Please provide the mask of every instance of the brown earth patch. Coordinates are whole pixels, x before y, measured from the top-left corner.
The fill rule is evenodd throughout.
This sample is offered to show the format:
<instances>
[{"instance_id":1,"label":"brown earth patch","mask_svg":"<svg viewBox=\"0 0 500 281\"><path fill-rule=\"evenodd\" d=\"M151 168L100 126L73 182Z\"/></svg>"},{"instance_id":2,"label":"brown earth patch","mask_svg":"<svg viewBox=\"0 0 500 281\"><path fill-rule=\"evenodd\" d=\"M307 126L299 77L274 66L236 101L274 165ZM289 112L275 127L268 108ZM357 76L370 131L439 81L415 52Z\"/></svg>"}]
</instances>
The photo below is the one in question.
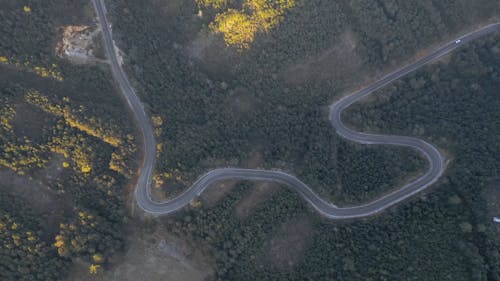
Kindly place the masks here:
<instances>
[{"instance_id":1,"label":"brown earth patch","mask_svg":"<svg viewBox=\"0 0 500 281\"><path fill-rule=\"evenodd\" d=\"M290 220L282 224L280 228L271 240L267 241L262 248L262 256L259 260L257 267L280 271L285 271L290 270L299 263L307 249L312 244L313 238L313 226L311 221L307 216L302 216Z\"/></svg>"},{"instance_id":2,"label":"brown earth patch","mask_svg":"<svg viewBox=\"0 0 500 281\"><path fill-rule=\"evenodd\" d=\"M276 183L264 182L262 183L256 183L249 193L249 194L239 201L234 210L237 217L241 219L244 219L248 217L254 212L257 207L268 199L273 195L280 189L280 185Z\"/></svg>"},{"instance_id":3,"label":"brown earth patch","mask_svg":"<svg viewBox=\"0 0 500 281\"><path fill-rule=\"evenodd\" d=\"M173 281L202 281L207 280L214 272L214 265L210 262L212 260L204 249L194 245L190 242L173 235L160 227L156 230L149 227L139 227L136 225L127 237L127 248L123 255L116 254L104 271L96 275L89 275L88 270L89 265L80 261L76 262L67 281Z\"/></svg>"}]
</instances>

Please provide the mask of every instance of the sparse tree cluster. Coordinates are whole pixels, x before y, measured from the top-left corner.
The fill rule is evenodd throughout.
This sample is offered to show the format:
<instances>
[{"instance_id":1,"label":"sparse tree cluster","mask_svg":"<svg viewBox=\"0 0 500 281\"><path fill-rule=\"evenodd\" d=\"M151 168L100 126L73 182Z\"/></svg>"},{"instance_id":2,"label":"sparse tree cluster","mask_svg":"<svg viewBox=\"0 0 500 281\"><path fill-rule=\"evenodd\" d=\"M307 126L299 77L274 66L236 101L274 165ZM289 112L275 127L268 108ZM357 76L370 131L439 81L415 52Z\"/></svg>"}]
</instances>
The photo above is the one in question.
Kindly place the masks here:
<instances>
[{"instance_id":1,"label":"sparse tree cluster","mask_svg":"<svg viewBox=\"0 0 500 281\"><path fill-rule=\"evenodd\" d=\"M10 196L0 193L0 265L2 270L0 270L0 278L3 280L57 280L66 270L67 260L59 258L55 250L39 236L44 235L40 229L40 220L21 202Z\"/></svg>"},{"instance_id":2,"label":"sparse tree cluster","mask_svg":"<svg viewBox=\"0 0 500 281\"><path fill-rule=\"evenodd\" d=\"M73 65L56 57L53 49L61 26L74 23L76 19L84 21L92 20L84 14L90 7L90 2L50 0L41 3L23 3L7 0L0 12L1 31L0 50L0 74L4 79L0 79L0 169L7 174L5 169L15 170L27 182L38 182L48 188L52 203L48 211L38 210L35 216L29 209L30 204L38 206L37 202L20 201L16 189L0 189L0 280L64 280L72 258L79 258L87 263L89 274L98 274L104 269L109 258L123 247L123 226L126 220L124 202L126 179L135 172L136 140L125 109L113 87L111 75L101 66ZM1 186L10 184L10 180L4 179ZM33 195L41 191L33 186Z\"/></svg>"}]
</instances>

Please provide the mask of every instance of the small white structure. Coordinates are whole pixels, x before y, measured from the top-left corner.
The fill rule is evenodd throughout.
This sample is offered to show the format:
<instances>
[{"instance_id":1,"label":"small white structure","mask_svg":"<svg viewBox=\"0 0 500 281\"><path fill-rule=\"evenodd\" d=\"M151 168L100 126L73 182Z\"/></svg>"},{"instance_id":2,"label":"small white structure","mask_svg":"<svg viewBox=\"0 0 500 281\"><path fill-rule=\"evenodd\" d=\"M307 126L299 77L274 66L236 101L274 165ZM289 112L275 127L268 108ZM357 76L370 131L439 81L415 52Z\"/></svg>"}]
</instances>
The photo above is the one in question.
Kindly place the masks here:
<instances>
[{"instance_id":1,"label":"small white structure","mask_svg":"<svg viewBox=\"0 0 500 281\"><path fill-rule=\"evenodd\" d=\"M500 218L494 217L493 220L494 222L499 223L500 223Z\"/></svg>"}]
</instances>

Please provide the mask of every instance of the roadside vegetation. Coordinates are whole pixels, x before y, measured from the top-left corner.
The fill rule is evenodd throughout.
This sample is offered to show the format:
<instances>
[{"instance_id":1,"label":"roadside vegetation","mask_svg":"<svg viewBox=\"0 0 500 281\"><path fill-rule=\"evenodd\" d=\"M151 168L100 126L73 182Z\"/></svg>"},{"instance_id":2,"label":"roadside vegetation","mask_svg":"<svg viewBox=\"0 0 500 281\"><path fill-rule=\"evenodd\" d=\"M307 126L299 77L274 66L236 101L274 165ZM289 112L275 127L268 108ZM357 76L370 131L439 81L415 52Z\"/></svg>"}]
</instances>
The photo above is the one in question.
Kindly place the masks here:
<instances>
[{"instance_id":1,"label":"roadside vegetation","mask_svg":"<svg viewBox=\"0 0 500 281\"><path fill-rule=\"evenodd\" d=\"M106 1L117 43L124 50L127 70L152 119L158 141L158 164L155 177L158 192L170 197L190 185L197 176L215 167L233 166L281 169L296 175L325 197L341 204L355 204L372 199L423 170L426 163L413 151L388 147L370 147L352 144L339 138L327 122L328 104L336 97L370 80L384 69L399 65L422 49L497 15L500 7L494 0L418 1L294 1L288 0L204 1L156 1L112 0ZM283 188L275 190L268 201L260 199L255 207L238 217L233 214L250 192L251 183L238 183L222 202L208 209L203 202L193 202L191 209L157 223L173 234L203 246L216 261L214 279L221 280L499 280L498 242L493 235L485 203L481 198L482 188L498 177L498 93L498 35L453 54L449 64L436 64L391 86L378 98L350 110L345 117L355 126L369 130L421 136L446 149L453 161L443 181L430 193L370 220L344 223L326 221L315 215L299 197ZM125 248L126 223L131 219L124 206L130 191L125 189L136 171L137 138L125 106L113 86L108 67L100 64L75 65L55 55L64 26L94 26L91 2L54 0L22 2L7 0L0 10L0 157L0 280L62 280L75 264L83 264L86 274L98 274L115 264L112 258Z\"/></svg>"},{"instance_id":2,"label":"roadside vegetation","mask_svg":"<svg viewBox=\"0 0 500 281\"><path fill-rule=\"evenodd\" d=\"M497 2L483 0L479 2L461 1L445 4L441 1L408 2L402 1L381 2L360 0L349 3L334 1L316 1L298 2L283 15L280 24L265 33L258 33L249 48L243 51L227 46L223 38L211 29L216 11L198 16L199 5L223 10L240 2L210 1L172 1L168 2L115 0L108 4L111 20L115 24L114 35L119 46L126 54L126 69L150 114L161 118L162 124L156 128L160 148L156 179L161 183L158 188L168 197L188 187L201 174L215 167L244 166L253 153L262 155L257 167L284 170L297 176L324 196L340 204L351 204L365 202L386 191L397 183L408 180L426 168L425 163L414 151L394 148L360 146L345 141L336 135L328 120L328 106L333 99L371 80L382 72L411 58L420 50L461 32L493 16L498 9ZM460 18L465 7L474 12L471 17ZM272 1L268 3L291 3L288 1Z\"/></svg>"},{"instance_id":3,"label":"roadside vegetation","mask_svg":"<svg viewBox=\"0 0 500 281\"><path fill-rule=\"evenodd\" d=\"M198 207L165 221L166 227L181 236L189 238L211 248L217 263L216 280L457 280L500 280L500 241L487 204L492 187L499 180L500 130L500 96L497 90L500 86L500 34L495 34L460 49L447 60L425 67L381 91L372 102L355 105L345 113L345 118L361 130L416 136L429 140L445 150L451 161L445 175L435 187L421 196L394 208L376 217L360 221L333 222L321 218L295 194L283 188L266 201L255 206L252 216L239 218L233 213L251 192L252 183L240 183L218 206L206 209ZM290 226L301 223L300 231Z\"/></svg>"},{"instance_id":4,"label":"roadside vegetation","mask_svg":"<svg viewBox=\"0 0 500 281\"><path fill-rule=\"evenodd\" d=\"M414 152L382 147L370 147L351 144L337 137L327 121L328 104L337 96L367 82L387 70L424 53L433 44L451 39L498 14L498 3L491 1L474 2L466 1L353 1L349 3L332 1L309 1L297 4L286 13L279 25L268 33L258 33L249 48L240 52L226 46L226 41L209 29L213 18L197 15L198 6L185 1L173 1L168 3L148 2L154 9L140 9L136 1L116 0L108 7L118 28L114 30L119 44L127 55L129 76L136 80L134 84L153 115L162 117L161 151L157 173L175 171L181 175L182 181L168 180L160 187L170 196L188 186L200 174L213 167L230 166L246 166L254 154L259 155L256 167L282 169L295 174L322 194L337 202L353 204L372 199L403 179L397 175L413 176L424 168L424 162ZM222 202L208 209L195 202L191 211L165 220L166 228L180 236L210 248L217 264L215 280L499 280L498 244L481 195L481 185L495 176L495 140L498 106L496 94L496 47L492 44L498 37L493 36L451 55L449 64L435 64L387 88L399 91L397 99L384 95L364 101L357 110L348 112L350 123L364 129L422 137L443 148L452 161L444 179L429 192L377 217L363 221L339 223L322 220L294 194L282 188L244 218L233 215L247 195L250 183L239 183ZM475 80L484 81L484 98L475 100L468 71L469 64L474 66ZM299 221L313 229L302 233L287 226ZM442 69L423 84L420 77L437 68ZM361 110L375 101L381 106L371 110L373 117ZM425 86L441 84L430 93L423 93ZM464 60L462 56L484 56L484 60ZM411 97L399 85L416 88ZM455 95L455 87L460 87L465 95ZM479 125L480 118L493 127ZM445 119L438 109L449 113ZM402 110L408 111L399 119Z\"/></svg>"}]
</instances>

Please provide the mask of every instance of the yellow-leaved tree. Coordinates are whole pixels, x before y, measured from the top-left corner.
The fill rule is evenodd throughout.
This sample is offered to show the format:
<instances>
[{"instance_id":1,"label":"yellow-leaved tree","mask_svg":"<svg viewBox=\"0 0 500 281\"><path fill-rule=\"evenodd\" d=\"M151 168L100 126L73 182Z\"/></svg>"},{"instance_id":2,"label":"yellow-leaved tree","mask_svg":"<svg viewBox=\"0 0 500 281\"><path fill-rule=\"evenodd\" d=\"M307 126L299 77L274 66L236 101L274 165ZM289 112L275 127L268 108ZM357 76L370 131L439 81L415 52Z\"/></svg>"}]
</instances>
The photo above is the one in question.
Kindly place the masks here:
<instances>
[{"instance_id":1,"label":"yellow-leaved tree","mask_svg":"<svg viewBox=\"0 0 500 281\"><path fill-rule=\"evenodd\" d=\"M295 7L295 0L244 0L240 9L230 8L226 9L224 8L232 3L226 0L197 0L198 4L201 8L213 8L217 10L221 10L215 17L214 21L210 24L210 28L217 33L222 33L225 41L228 46L234 46L240 49L247 49L254 40L257 32L268 32L280 22L283 18L284 13L289 9Z\"/></svg>"},{"instance_id":2,"label":"yellow-leaved tree","mask_svg":"<svg viewBox=\"0 0 500 281\"><path fill-rule=\"evenodd\" d=\"M98 265L92 264L89 267L89 273L92 274L97 274L99 269L102 266Z\"/></svg>"},{"instance_id":3,"label":"yellow-leaved tree","mask_svg":"<svg viewBox=\"0 0 500 281\"><path fill-rule=\"evenodd\" d=\"M212 8L216 9L220 9L225 7L229 4L229 0L196 0L197 3L199 7Z\"/></svg>"},{"instance_id":4,"label":"yellow-leaved tree","mask_svg":"<svg viewBox=\"0 0 500 281\"><path fill-rule=\"evenodd\" d=\"M282 16L287 9L293 8L295 4L294 0L246 0L244 3L244 7L251 11L252 20L258 28L260 30L267 32L278 24L282 20Z\"/></svg>"},{"instance_id":5,"label":"yellow-leaved tree","mask_svg":"<svg viewBox=\"0 0 500 281\"><path fill-rule=\"evenodd\" d=\"M210 27L217 32L223 33L226 44L230 45L234 45L241 48L248 48L251 42L253 42L257 29L256 25L252 22L251 17L241 10L230 9L226 12L217 15L214 21L210 26Z\"/></svg>"}]
</instances>

